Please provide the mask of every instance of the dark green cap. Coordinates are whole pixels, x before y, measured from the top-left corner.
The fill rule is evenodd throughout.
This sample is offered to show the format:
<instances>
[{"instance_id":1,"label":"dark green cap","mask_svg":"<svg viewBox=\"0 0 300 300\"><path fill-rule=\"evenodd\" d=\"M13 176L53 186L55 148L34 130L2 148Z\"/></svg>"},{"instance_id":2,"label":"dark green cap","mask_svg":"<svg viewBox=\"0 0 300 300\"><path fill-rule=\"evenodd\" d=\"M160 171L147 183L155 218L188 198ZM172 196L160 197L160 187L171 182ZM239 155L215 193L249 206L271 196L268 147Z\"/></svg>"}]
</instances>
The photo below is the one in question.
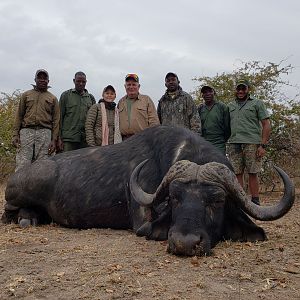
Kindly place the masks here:
<instances>
[{"instance_id":1,"label":"dark green cap","mask_svg":"<svg viewBox=\"0 0 300 300\"><path fill-rule=\"evenodd\" d=\"M210 85L209 85L205 84L207 85L202 86L200 92L203 93L204 91L204 90L208 89L212 89L214 92L214 88Z\"/></svg>"},{"instance_id":2,"label":"dark green cap","mask_svg":"<svg viewBox=\"0 0 300 300\"><path fill-rule=\"evenodd\" d=\"M250 87L250 84L248 80L246 79L241 79L237 81L236 86L237 88L239 85L243 85L247 87Z\"/></svg>"}]
</instances>

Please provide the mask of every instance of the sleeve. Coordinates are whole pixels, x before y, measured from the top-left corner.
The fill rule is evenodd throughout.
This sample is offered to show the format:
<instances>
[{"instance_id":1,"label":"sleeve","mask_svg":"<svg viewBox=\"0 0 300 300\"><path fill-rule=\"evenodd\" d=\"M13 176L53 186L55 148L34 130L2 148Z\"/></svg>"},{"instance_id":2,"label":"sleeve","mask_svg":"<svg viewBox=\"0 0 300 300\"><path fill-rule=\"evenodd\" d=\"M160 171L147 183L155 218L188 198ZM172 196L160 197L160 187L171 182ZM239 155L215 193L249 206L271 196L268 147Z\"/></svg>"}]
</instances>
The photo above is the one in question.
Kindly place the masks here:
<instances>
[{"instance_id":1,"label":"sleeve","mask_svg":"<svg viewBox=\"0 0 300 300\"><path fill-rule=\"evenodd\" d=\"M58 137L59 133L60 125L60 110L58 101L56 97L55 96L54 102L53 119L52 118L53 123L52 130L52 139L56 141Z\"/></svg>"},{"instance_id":2,"label":"sleeve","mask_svg":"<svg viewBox=\"0 0 300 300\"><path fill-rule=\"evenodd\" d=\"M187 99L188 103L188 111L190 123L190 129L200 135L202 135L201 126L201 121L200 116L198 110L194 101L190 95L189 94Z\"/></svg>"},{"instance_id":3,"label":"sleeve","mask_svg":"<svg viewBox=\"0 0 300 300\"><path fill-rule=\"evenodd\" d=\"M90 146L95 146L96 144L95 138L94 135L94 128L95 128L98 111L98 108L96 104L94 104L89 110L87 114L85 126L86 140L87 144Z\"/></svg>"},{"instance_id":4,"label":"sleeve","mask_svg":"<svg viewBox=\"0 0 300 300\"><path fill-rule=\"evenodd\" d=\"M160 124L162 124L161 115L161 104L159 100L157 108L157 113L159 120Z\"/></svg>"},{"instance_id":5,"label":"sleeve","mask_svg":"<svg viewBox=\"0 0 300 300\"><path fill-rule=\"evenodd\" d=\"M148 121L149 127L154 127L152 126L160 125L160 124L157 113L155 106L153 102L149 96L148 99Z\"/></svg>"},{"instance_id":6,"label":"sleeve","mask_svg":"<svg viewBox=\"0 0 300 300\"><path fill-rule=\"evenodd\" d=\"M19 136L20 129L21 129L22 122L25 114L25 105L26 95L24 92L21 96L18 107L16 113L15 117L15 121L13 129L13 135L14 137Z\"/></svg>"},{"instance_id":7,"label":"sleeve","mask_svg":"<svg viewBox=\"0 0 300 300\"><path fill-rule=\"evenodd\" d=\"M64 118L66 111L66 106L67 96L68 98L67 92L63 92L61 96L59 101L60 117L60 119L59 134L62 138L62 130Z\"/></svg>"},{"instance_id":8,"label":"sleeve","mask_svg":"<svg viewBox=\"0 0 300 300\"><path fill-rule=\"evenodd\" d=\"M223 109L223 114L224 136L226 142L229 138L231 134L230 121L230 117L229 108L228 106L224 104Z\"/></svg>"},{"instance_id":9,"label":"sleeve","mask_svg":"<svg viewBox=\"0 0 300 300\"><path fill-rule=\"evenodd\" d=\"M268 112L264 103L260 100L258 100L256 105L257 109L258 118L260 121L266 119L270 117L270 116Z\"/></svg>"},{"instance_id":10,"label":"sleeve","mask_svg":"<svg viewBox=\"0 0 300 300\"><path fill-rule=\"evenodd\" d=\"M92 101L92 104L95 104L96 102L95 97L91 94L90 93L90 97Z\"/></svg>"}]
</instances>

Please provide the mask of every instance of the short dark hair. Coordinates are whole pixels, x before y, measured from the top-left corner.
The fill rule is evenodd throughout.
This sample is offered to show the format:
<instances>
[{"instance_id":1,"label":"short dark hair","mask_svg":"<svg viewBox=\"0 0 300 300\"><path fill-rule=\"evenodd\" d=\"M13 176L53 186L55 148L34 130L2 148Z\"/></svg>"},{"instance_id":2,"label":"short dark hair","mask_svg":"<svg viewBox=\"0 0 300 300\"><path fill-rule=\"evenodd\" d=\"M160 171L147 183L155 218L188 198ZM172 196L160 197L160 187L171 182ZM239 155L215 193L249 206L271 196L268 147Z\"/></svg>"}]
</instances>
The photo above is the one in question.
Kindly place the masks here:
<instances>
[{"instance_id":1,"label":"short dark hair","mask_svg":"<svg viewBox=\"0 0 300 300\"><path fill-rule=\"evenodd\" d=\"M76 71L74 78L76 78L78 76L82 76L86 77L86 74L84 72L80 71L78 71L77 73Z\"/></svg>"}]
</instances>

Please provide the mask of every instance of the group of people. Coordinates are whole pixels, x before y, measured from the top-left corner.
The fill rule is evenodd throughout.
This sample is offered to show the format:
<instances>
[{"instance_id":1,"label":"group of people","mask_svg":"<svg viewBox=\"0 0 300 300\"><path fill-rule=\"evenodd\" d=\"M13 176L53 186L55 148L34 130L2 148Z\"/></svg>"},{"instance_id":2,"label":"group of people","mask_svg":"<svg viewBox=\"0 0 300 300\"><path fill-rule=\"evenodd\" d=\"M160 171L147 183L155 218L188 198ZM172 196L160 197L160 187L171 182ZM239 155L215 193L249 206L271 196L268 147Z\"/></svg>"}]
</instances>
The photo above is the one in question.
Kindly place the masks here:
<instances>
[{"instance_id":1,"label":"group of people","mask_svg":"<svg viewBox=\"0 0 300 300\"><path fill-rule=\"evenodd\" d=\"M270 133L270 126L269 115L263 102L253 97L249 91L250 86L248 80L241 80L236 83L236 97L227 106L217 99L215 89L207 84L200 89L204 102L198 108L191 96L182 90L178 76L172 72L167 73L165 77L166 91L159 101L157 109L149 96L140 93L140 82L137 74L126 74L124 87L127 94L116 103L116 92L113 86L109 85L104 88L101 98L96 102L95 97L86 90L87 79L85 73L77 72L73 79L74 87L62 93L59 102L53 94L48 91L49 75L45 69L39 69L35 75L35 84L32 89L23 93L19 103L14 127L13 144L17 147L16 164L16 170L29 164L38 159L43 159L58 152L74 150L90 146L101 146L118 143L149 127L160 125L178 126L187 128L202 136L214 145L225 155L227 145L227 153L240 183L243 187L244 170L249 174L249 189L252 196L252 201L259 205L259 193L258 174L261 168L261 158L264 156Z\"/></svg>"}]
</instances>

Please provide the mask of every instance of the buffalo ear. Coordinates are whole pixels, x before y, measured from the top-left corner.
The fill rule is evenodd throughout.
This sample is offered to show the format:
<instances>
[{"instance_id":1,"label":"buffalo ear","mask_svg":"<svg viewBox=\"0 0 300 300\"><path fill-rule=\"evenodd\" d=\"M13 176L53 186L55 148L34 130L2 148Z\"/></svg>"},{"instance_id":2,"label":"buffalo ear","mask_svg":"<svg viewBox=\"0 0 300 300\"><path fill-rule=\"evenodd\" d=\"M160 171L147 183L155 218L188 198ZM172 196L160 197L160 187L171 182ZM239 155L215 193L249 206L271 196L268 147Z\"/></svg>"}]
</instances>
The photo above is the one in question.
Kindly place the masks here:
<instances>
[{"instance_id":1,"label":"buffalo ear","mask_svg":"<svg viewBox=\"0 0 300 300\"><path fill-rule=\"evenodd\" d=\"M224 239L227 240L246 242L263 241L267 239L266 235L263 229L255 224L240 208L235 207L231 206L230 209L225 209L224 228Z\"/></svg>"}]
</instances>

